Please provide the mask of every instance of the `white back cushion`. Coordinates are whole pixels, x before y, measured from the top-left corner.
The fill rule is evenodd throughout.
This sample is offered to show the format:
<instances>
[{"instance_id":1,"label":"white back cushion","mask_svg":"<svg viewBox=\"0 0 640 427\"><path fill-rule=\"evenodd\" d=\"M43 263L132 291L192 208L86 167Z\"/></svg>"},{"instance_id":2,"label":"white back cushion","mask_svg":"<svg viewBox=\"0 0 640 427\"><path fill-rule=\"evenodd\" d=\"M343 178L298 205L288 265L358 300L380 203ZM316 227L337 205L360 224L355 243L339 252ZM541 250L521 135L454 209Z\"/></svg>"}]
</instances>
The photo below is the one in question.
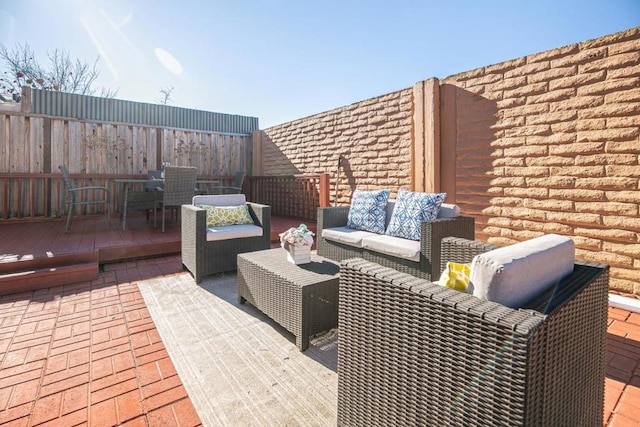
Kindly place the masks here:
<instances>
[{"instance_id":1,"label":"white back cushion","mask_svg":"<svg viewBox=\"0 0 640 427\"><path fill-rule=\"evenodd\" d=\"M454 218L460 216L460 209L458 205L454 204L449 204L443 203L441 206L437 217L440 218Z\"/></svg>"},{"instance_id":2,"label":"white back cushion","mask_svg":"<svg viewBox=\"0 0 640 427\"><path fill-rule=\"evenodd\" d=\"M385 230L388 228L391 217L396 204L396 200L394 199L388 199L385 211L386 211L385 224Z\"/></svg>"},{"instance_id":3,"label":"white back cushion","mask_svg":"<svg viewBox=\"0 0 640 427\"><path fill-rule=\"evenodd\" d=\"M194 196L192 202L194 206L200 205L223 206L237 206L242 205L246 203L246 199L244 194L226 194L222 195L202 195Z\"/></svg>"},{"instance_id":4,"label":"white back cushion","mask_svg":"<svg viewBox=\"0 0 640 427\"><path fill-rule=\"evenodd\" d=\"M472 262L470 280L468 291L478 298L496 302L515 309L571 273L574 267L575 251L574 243L570 238L554 234L549 234L543 236L490 251L476 256Z\"/></svg>"}]
</instances>

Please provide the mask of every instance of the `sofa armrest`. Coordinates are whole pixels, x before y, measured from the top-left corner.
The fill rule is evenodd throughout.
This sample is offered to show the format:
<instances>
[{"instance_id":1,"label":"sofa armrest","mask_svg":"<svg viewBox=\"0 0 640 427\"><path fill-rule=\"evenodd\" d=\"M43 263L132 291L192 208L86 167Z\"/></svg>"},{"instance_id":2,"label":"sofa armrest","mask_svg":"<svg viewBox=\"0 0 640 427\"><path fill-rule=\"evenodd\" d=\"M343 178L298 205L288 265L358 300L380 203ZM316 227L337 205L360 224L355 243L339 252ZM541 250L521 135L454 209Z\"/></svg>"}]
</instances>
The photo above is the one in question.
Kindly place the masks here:
<instances>
[{"instance_id":1,"label":"sofa armrest","mask_svg":"<svg viewBox=\"0 0 640 427\"><path fill-rule=\"evenodd\" d=\"M350 206L339 206L337 207L322 207L318 208L317 217L317 226L318 236L321 236L322 229L346 226L349 212Z\"/></svg>"}]
</instances>

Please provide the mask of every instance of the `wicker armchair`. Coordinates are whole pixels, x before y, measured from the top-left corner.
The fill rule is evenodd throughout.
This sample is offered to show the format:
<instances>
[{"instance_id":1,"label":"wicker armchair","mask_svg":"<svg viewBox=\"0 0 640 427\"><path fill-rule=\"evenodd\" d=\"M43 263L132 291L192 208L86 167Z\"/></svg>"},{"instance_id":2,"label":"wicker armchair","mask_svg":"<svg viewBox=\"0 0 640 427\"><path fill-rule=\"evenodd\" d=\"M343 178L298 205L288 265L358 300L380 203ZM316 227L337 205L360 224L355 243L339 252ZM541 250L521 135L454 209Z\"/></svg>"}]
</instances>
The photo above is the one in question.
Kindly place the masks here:
<instances>
[{"instance_id":1,"label":"wicker armchair","mask_svg":"<svg viewBox=\"0 0 640 427\"><path fill-rule=\"evenodd\" d=\"M250 202L245 202L244 195L239 195L219 195L199 196L193 197L193 205L182 205L181 241L182 263L185 268L192 273L196 283L200 283L205 276L217 273L237 270L237 255L241 253L262 250L270 248L270 233L271 207ZM255 225L262 227L262 236L214 240L207 240L206 211L196 206L200 204L211 204L204 202L211 199L225 199L237 198L248 205L249 211Z\"/></svg>"},{"instance_id":2,"label":"wicker armchair","mask_svg":"<svg viewBox=\"0 0 640 427\"><path fill-rule=\"evenodd\" d=\"M603 422L605 351L607 316L608 266L576 261L573 273L547 292L526 304L524 308L513 309L425 281L361 259L353 259L342 262L339 290L338 425L366 425L455 425L554 426L558 425L601 426ZM474 255L496 247L463 239L445 238L442 245L443 260L470 262Z\"/></svg>"},{"instance_id":3,"label":"wicker armchair","mask_svg":"<svg viewBox=\"0 0 640 427\"><path fill-rule=\"evenodd\" d=\"M160 201L162 204L162 232L165 232L165 211L167 207L171 208L174 207L179 208L181 205L191 203L195 190L197 174L197 167L166 166L165 170L164 185L162 189L162 196Z\"/></svg>"},{"instance_id":4,"label":"wicker armchair","mask_svg":"<svg viewBox=\"0 0 640 427\"><path fill-rule=\"evenodd\" d=\"M474 218L463 216L452 218L438 218L434 220L422 222L420 243L421 249L420 261L417 262L348 245L322 238L322 229L346 226L350 206L341 206L333 207L318 208L317 223L317 254L338 262L348 258L359 257L419 277L427 279L439 274L440 262L440 242L444 237L451 236L474 239Z\"/></svg>"}]
</instances>

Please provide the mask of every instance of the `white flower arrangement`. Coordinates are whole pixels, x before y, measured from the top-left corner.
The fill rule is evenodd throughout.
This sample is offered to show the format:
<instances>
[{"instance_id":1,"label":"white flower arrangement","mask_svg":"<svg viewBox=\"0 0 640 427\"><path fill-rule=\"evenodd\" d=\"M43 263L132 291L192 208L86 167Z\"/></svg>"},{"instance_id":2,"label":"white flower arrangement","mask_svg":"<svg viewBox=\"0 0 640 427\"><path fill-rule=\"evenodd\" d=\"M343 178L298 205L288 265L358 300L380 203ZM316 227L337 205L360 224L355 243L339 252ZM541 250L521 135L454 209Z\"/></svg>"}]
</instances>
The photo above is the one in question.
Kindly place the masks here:
<instances>
[{"instance_id":1,"label":"white flower arrangement","mask_svg":"<svg viewBox=\"0 0 640 427\"><path fill-rule=\"evenodd\" d=\"M293 227L284 232L279 234L282 247L286 248L286 244L298 247L307 246L312 246L314 233L309 230L305 224L301 224L295 228Z\"/></svg>"}]
</instances>

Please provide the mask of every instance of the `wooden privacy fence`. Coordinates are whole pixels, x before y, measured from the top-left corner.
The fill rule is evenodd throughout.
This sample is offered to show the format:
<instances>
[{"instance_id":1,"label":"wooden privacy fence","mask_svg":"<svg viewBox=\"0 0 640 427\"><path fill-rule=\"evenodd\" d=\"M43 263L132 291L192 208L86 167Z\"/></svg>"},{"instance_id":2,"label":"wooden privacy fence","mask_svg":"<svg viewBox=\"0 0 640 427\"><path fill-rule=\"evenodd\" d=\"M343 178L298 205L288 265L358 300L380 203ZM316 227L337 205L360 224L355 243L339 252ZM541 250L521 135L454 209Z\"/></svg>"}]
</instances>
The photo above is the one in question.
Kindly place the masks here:
<instances>
[{"instance_id":1,"label":"wooden privacy fence","mask_svg":"<svg viewBox=\"0 0 640 427\"><path fill-rule=\"evenodd\" d=\"M278 176L265 176L249 177L245 186L245 193L250 201L271 206L271 215L276 216L305 219L315 221L317 217L317 208L329 206L329 174L306 174L302 175Z\"/></svg>"},{"instance_id":2,"label":"wooden privacy fence","mask_svg":"<svg viewBox=\"0 0 640 427\"><path fill-rule=\"evenodd\" d=\"M28 113L0 112L0 173L57 173L59 165L65 164L71 173L137 175L162 168L163 161L175 166L197 166L200 175L210 176L231 175L241 170L250 174L252 169L252 138L250 134L232 134L217 132L158 127L134 124L100 122L41 116Z\"/></svg>"},{"instance_id":3,"label":"wooden privacy fence","mask_svg":"<svg viewBox=\"0 0 640 427\"><path fill-rule=\"evenodd\" d=\"M65 185L61 174L28 174L24 173L14 174L0 173L0 219L43 219L60 217L67 214L67 194ZM72 181L75 187L94 186L106 186L110 191L111 204L113 212L121 212L123 184L116 183L115 180L123 178L132 179L146 179L148 175L71 174ZM75 214L86 215L96 214L99 206L88 205L84 206L76 206ZM232 185L233 176L201 176L197 179L212 180L219 180L222 185ZM100 195L94 191L90 190L76 196L78 200L94 199ZM132 190L143 191L145 186L140 184L140 188L132 188Z\"/></svg>"},{"instance_id":4,"label":"wooden privacy fence","mask_svg":"<svg viewBox=\"0 0 640 427\"><path fill-rule=\"evenodd\" d=\"M0 220L27 219L38 220L61 217L67 214L67 196L61 173L0 173ZM329 174L318 175L305 175L270 177L246 177L244 191L248 200L272 206L272 215L312 220L316 220L317 207L329 205ZM110 189L112 212L119 212L122 204L122 185L115 182L118 178L146 178L148 175L102 174L71 174L71 176L74 186L105 186ZM230 175L204 175L197 178L207 180L219 180L222 185L232 185L234 177ZM89 215L99 213L96 206L88 205L76 207L76 214ZM78 195L80 201L84 198L94 198L99 195L90 193Z\"/></svg>"}]
</instances>

